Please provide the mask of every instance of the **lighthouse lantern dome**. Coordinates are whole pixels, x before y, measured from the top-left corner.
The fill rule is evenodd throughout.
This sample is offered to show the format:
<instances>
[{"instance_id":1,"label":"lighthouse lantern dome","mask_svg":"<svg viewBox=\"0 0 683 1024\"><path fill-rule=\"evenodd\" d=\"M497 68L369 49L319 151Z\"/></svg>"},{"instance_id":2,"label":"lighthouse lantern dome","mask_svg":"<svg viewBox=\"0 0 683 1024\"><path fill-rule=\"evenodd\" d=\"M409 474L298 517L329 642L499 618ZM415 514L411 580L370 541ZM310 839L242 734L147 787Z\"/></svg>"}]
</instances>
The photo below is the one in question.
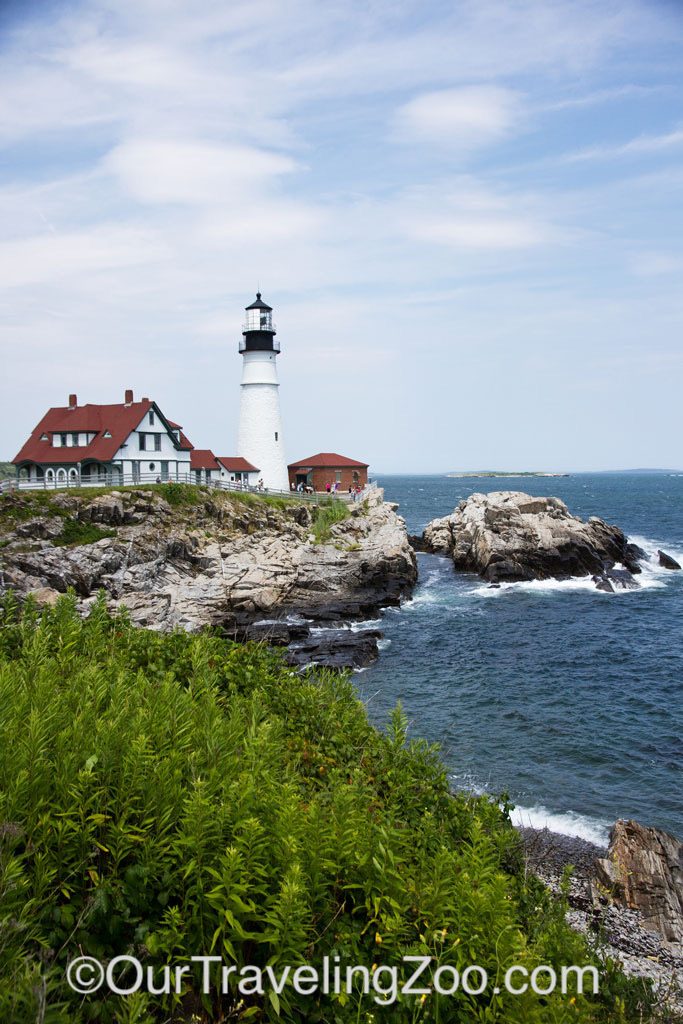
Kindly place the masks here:
<instances>
[{"instance_id":1,"label":"lighthouse lantern dome","mask_svg":"<svg viewBox=\"0 0 683 1024\"><path fill-rule=\"evenodd\" d=\"M246 318L243 333L250 331L266 331L276 333L272 321L272 308L262 300L261 293L257 291L256 300L246 307Z\"/></svg>"}]
</instances>

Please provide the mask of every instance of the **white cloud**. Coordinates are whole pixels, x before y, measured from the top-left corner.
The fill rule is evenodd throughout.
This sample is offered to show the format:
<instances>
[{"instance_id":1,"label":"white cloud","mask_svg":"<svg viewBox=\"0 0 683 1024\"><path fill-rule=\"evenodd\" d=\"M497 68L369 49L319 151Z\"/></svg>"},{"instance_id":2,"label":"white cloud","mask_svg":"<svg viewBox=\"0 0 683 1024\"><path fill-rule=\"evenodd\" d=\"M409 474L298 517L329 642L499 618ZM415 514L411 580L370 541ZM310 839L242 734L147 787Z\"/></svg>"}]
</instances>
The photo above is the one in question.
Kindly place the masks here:
<instances>
[{"instance_id":1,"label":"white cloud","mask_svg":"<svg viewBox=\"0 0 683 1024\"><path fill-rule=\"evenodd\" d=\"M394 120L395 133L398 138L408 142L426 141L450 148L467 150L504 139L521 121L521 105L519 95L511 90L495 86L471 86L426 93L416 97L397 111Z\"/></svg>"},{"instance_id":2,"label":"white cloud","mask_svg":"<svg viewBox=\"0 0 683 1024\"><path fill-rule=\"evenodd\" d=\"M683 145L683 129L678 129L657 135L641 135L621 144L592 146L572 153L567 153L558 159L562 162L579 162L583 161L616 159L626 156L636 156L665 151Z\"/></svg>"},{"instance_id":3,"label":"white cloud","mask_svg":"<svg viewBox=\"0 0 683 1024\"><path fill-rule=\"evenodd\" d=\"M22 239L0 243L0 263L3 267L2 282L6 288L45 284L59 284L66 278L85 280L102 271L152 264L169 257L169 250L149 229L125 226L102 224L90 230L66 232L51 232Z\"/></svg>"},{"instance_id":4,"label":"white cloud","mask_svg":"<svg viewBox=\"0 0 683 1024\"><path fill-rule=\"evenodd\" d=\"M471 218L464 216L459 216L422 222L413 225L412 232L413 236L427 242L434 242L458 248L502 250L526 248L538 245L547 239L544 231L538 226L520 219L508 218Z\"/></svg>"},{"instance_id":5,"label":"white cloud","mask_svg":"<svg viewBox=\"0 0 683 1024\"><path fill-rule=\"evenodd\" d=\"M279 176L293 171L298 165L289 157L243 145L224 145L199 141L138 139L122 143L110 152L103 163L104 170L117 176L127 193L139 201L150 203L175 203L205 205L226 205L252 194Z\"/></svg>"}]
</instances>

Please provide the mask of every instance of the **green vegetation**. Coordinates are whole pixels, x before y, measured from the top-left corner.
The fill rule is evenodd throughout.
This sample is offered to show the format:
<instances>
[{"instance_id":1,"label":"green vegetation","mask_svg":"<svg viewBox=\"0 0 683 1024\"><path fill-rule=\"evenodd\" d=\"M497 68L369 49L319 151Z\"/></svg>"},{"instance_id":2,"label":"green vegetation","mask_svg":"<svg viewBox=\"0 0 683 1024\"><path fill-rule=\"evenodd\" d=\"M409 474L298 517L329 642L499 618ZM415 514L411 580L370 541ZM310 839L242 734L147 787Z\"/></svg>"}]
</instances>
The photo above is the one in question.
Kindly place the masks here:
<instances>
[{"instance_id":1,"label":"green vegetation","mask_svg":"<svg viewBox=\"0 0 683 1024\"><path fill-rule=\"evenodd\" d=\"M329 499L315 506L313 510L313 520L312 531L316 543L325 543L330 539L332 526L349 518L351 513L348 505L343 500Z\"/></svg>"},{"instance_id":2,"label":"green vegetation","mask_svg":"<svg viewBox=\"0 0 683 1024\"><path fill-rule=\"evenodd\" d=\"M16 470L14 465L10 462L0 462L0 480L14 479L16 475Z\"/></svg>"},{"instance_id":3,"label":"green vegetation","mask_svg":"<svg viewBox=\"0 0 683 1024\"><path fill-rule=\"evenodd\" d=\"M71 517L66 517L61 533L53 541L54 546L74 546L94 543L99 540L115 536L115 531L110 529L102 528L92 523L80 521Z\"/></svg>"},{"instance_id":4,"label":"green vegetation","mask_svg":"<svg viewBox=\"0 0 683 1024\"><path fill-rule=\"evenodd\" d=\"M525 877L506 810L487 798L453 797L435 748L406 739L406 721L398 708L385 735L372 728L349 680L334 673L294 674L266 647L234 645L213 635L159 634L134 629L124 617L110 618L101 600L83 622L68 596L40 616L30 605L21 613L9 598L0 618L0 1021L54 1024L238 1021L397 1022L502 1022L512 1024L651 1020L643 987L626 981L611 965L601 970L600 996L472 995L409 997L383 1010L369 994L301 996L288 985L280 995L201 994L201 971L190 955L215 954L227 965L291 968L338 955L344 965L398 965L404 955L428 955L459 968L478 963L497 981L509 965L565 965L595 962L538 881ZM188 964L179 995L76 995L65 984L64 969L73 956L88 955L107 961L118 954L133 954L154 968L157 986L163 964Z\"/></svg>"}]
</instances>

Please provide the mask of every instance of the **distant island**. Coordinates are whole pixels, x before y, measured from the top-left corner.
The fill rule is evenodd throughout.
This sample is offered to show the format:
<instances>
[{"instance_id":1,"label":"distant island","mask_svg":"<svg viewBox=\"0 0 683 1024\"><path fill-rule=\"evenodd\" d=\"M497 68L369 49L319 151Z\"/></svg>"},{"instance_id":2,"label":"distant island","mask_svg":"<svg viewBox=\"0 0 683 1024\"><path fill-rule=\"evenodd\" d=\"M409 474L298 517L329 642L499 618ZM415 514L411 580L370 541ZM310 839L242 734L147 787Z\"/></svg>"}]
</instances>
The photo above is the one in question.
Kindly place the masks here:
<instances>
[{"instance_id":1,"label":"distant island","mask_svg":"<svg viewBox=\"0 0 683 1024\"><path fill-rule=\"evenodd\" d=\"M568 477L570 473L552 472L530 471L511 472L513 471L479 471L475 472L452 472L445 475L449 478L495 478L542 477L547 478L564 477Z\"/></svg>"}]
</instances>

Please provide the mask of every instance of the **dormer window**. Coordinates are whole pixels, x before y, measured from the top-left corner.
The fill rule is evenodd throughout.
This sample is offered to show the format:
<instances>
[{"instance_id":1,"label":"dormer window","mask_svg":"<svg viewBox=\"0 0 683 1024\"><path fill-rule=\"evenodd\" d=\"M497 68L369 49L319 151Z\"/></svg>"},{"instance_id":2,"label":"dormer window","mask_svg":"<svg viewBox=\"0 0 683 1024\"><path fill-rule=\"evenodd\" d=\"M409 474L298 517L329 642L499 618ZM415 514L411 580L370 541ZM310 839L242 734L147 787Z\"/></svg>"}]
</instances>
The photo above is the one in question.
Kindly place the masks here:
<instances>
[{"instance_id":1,"label":"dormer window","mask_svg":"<svg viewBox=\"0 0 683 1024\"><path fill-rule=\"evenodd\" d=\"M65 433L61 433L60 436L60 442L63 447L67 446L67 434Z\"/></svg>"},{"instance_id":2,"label":"dormer window","mask_svg":"<svg viewBox=\"0 0 683 1024\"><path fill-rule=\"evenodd\" d=\"M72 446L78 446L79 444L79 434L77 433L72 433L71 438L72 436Z\"/></svg>"},{"instance_id":3,"label":"dormer window","mask_svg":"<svg viewBox=\"0 0 683 1024\"><path fill-rule=\"evenodd\" d=\"M148 415L150 425L154 425L155 421L155 416L154 411L150 411Z\"/></svg>"}]
</instances>

